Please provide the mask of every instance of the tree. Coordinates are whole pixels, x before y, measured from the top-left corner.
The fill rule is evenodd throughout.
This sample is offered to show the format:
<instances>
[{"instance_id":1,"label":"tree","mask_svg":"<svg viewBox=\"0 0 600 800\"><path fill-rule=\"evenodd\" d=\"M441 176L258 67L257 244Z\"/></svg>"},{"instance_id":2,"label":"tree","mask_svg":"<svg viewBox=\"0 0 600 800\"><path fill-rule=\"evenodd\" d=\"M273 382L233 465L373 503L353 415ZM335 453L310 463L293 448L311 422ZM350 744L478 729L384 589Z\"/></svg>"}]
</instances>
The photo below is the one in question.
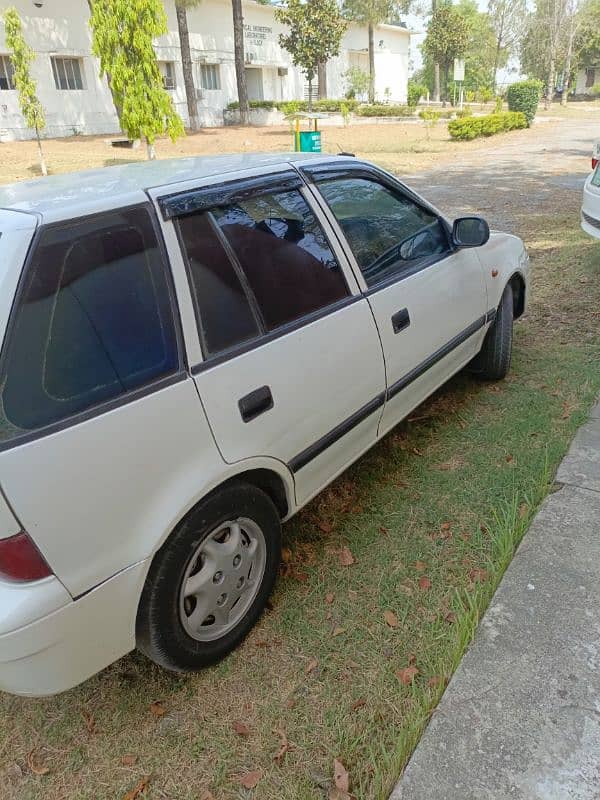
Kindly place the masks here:
<instances>
[{"instance_id":1,"label":"tree","mask_svg":"<svg viewBox=\"0 0 600 800\"><path fill-rule=\"evenodd\" d=\"M600 63L600 0L588 0L582 4L579 14L580 22L575 37L573 48L573 70Z\"/></svg>"},{"instance_id":2,"label":"tree","mask_svg":"<svg viewBox=\"0 0 600 800\"><path fill-rule=\"evenodd\" d=\"M234 55L236 79L239 105L240 119L242 125L247 125L249 122L249 108L246 79L243 28L243 19L242 0L232 0L234 43Z\"/></svg>"},{"instance_id":3,"label":"tree","mask_svg":"<svg viewBox=\"0 0 600 800\"><path fill-rule=\"evenodd\" d=\"M290 54L295 65L301 68L305 75L309 85L309 108L312 101L312 85L320 64L339 54L340 46L347 24L340 14L336 0L287 0L286 6L275 9L275 16L277 20L288 27L289 32L279 36L280 43Z\"/></svg>"},{"instance_id":4,"label":"tree","mask_svg":"<svg viewBox=\"0 0 600 800\"><path fill-rule=\"evenodd\" d=\"M528 76L542 79L546 87L545 100L545 109L549 108L554 96L557 74L566 57L567 45L566 31L569 18L570 0L536 0L535 10L529 15L527 27L521 50L521 65Z\"/></svg>"},{"instance_id":5,"label":"tree","mask_svg":"<svg viewBox=\"0 0 600 800\"><path fill-rule=\"evenodd\" d=\"M200 127L196 94L196 90L193 73L193 64L190 45L187 13L187 9L198 4L199 0L176 0L175 6L177 21L185 89L189 120L189 126L192 131L197 131Z\"/></svg>"},{"instance_id":6,"label":"tree","mask_svg":"<svg viewBox=\"0 0 600 800\"><path fill-rule=\"evenodd\" d=\"M154 143L157 136L168 134L173 141L184 133L183 122L176 112L171 98L164 88L153 45L153 39L167 32L166 14L160 0L93 0L90 22L92 33L92 51L100 60L100 74L110 73L114 101L121 110L121 126L130 139L146 138L149 158L155 158Z\"/></svg>"},{"instance_id":7,"label":"tree","mask_svg":"<svg viewBox=\"0 0 600 800\"><path fill-rule=\"evenodd\" d=\"M444 96L448 99L449 72L455 58L463 57L469 44L469 25L456 7L445 5L438 8L433 14L425 40L422 46L423 52L431 58L434 63L439 63L444 72Z\"/></svg>"},{"instance_id":8,"label":"tree","mask_svg":"<svg viewBox=\"0 0 600 800\"><path fill-rule=\"evenodd\" d=\"M375 100L375 71L374 48L374 28L381 23L388 22L399 11L400 5L394 0L345 0L343 7L344 16L350 20L368 28L369 82L368 100L372 104Z\"/></svg>"},{"instance_id":9,"label":"tree","mask_svg":"<svg viewBox=\"0 0 600 800\"><path fill-rule=\"evenodd\" d=\"M26 43L22 30L21 20L15 8L11 7L4 13L4 18L6 41L14 71L14 81L18 94L20 107L28 127L35 129L41 171L43 176L47 176L47 169L41 143L40 133L45 127L45 118L43 108L36 94L37 84L30 74L30 66L35 57L33 50Z\"/></svg>"},{"instance_id":10,"label":"tree","mask_svg":"<svg viewBox=\"0 0 600 800\"><path fill-rule=\"evenodd\" d=\"M495 92L497 81L497 73L502 64L502 51L507 57L515 52L522 38L527 14L526 0L489 0L488 11L490 21L495 37L495 52L493 88Z\"/></svg>"},{"instance_id":11,"label":"tree","mask_svg":"<svg viewBox=\"0 0 600 800\"><path fill-rule=\"evenodd\" d=\"M456 8L467 24L469 29L468 45L463 55L465 62L465 72L464 89L468 91L495 90L495 73L498 65L504 66L507 59L507 53L505 49L497 50L497 42L490 16L487 12L480 12L475 0L461 0Z\"/></svg>"}]
</instances>

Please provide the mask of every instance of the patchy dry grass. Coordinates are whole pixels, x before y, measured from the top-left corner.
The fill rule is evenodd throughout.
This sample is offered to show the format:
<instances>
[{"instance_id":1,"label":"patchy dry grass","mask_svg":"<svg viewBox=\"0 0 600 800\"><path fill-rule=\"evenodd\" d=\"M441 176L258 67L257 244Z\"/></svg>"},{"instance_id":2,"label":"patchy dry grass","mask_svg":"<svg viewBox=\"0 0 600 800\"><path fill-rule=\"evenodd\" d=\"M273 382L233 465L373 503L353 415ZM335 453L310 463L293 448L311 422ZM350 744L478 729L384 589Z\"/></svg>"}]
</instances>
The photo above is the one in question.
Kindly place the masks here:
<instances>
[{"instance_id":1,"label":"patchy dry grass","mask_svg":"<svg viewBox=\"0 0 600 800\"><path fill-rule=\"evenodd\" d=\"M220 665L195 676L177 677L163 672L134 653L78 688L56 698L36 700L0 696L0 784L5 800L39 800L121 798L145 776L151 776L144 798L179 800L259 798L263 800L322 800L331 786L334 758L340 758L350 773L352 791L359 800L386 797L429 717L534 511L549 488L556 467L600 387L599 360L600 246L578 232L578 193L557 193L556 206L520 216L517 230L525 236L532 259L535 295L529 315L517 328L513 372L501 385L487 385L461 374L417 410L286 526L285 564L270 609L242 648ZM261 773L255 790L244 789L239 779L253 770ZM344 567L339 556L348 547L356 562ZM151 713L154 701L161 701L165 714ZM289 746L277 761L283 741Z\"/></svg>"}]
</instances>

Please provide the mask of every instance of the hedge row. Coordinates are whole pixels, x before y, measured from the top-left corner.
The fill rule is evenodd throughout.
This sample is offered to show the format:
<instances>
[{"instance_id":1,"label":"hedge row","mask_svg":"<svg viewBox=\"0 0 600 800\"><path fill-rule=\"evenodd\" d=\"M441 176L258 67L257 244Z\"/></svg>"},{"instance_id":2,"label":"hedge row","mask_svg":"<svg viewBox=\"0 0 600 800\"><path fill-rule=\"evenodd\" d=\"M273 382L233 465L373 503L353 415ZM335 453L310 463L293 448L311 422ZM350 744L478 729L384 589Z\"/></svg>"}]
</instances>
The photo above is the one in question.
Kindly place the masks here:
<instances>
[{"instance_id":1,"label":"hedge row","mask_svg":"<svg viewBox=\"0 0 600 800\"><path fill-rule=\"evenodd\" d=\"M414 115L414 109L408 106L380 104L375 104L371 105L361 105L354 111L358 116L369 117L405 117Z\"/></svg>"},{"instance_id":2,"label":"hedge row","mask_svg":"<svg viewBox=\"0 0 600 800\"><path fill-rule=\"evenodd\" d=\"M509 86L507 92L507 98L509 110L516 112L522 112L525 116L527 120L527 125L530 126L535 116L539 102L542 96L543 84L537 80L529 80L515 83Z\"/></svg>"},{"instance_id":3,"label":"hedge row","mask_svg":"<svg viewBox=\"0 0 600 800\"><path fill-rule=\"evenodd\" d=\"M285 114L290 114L295 112L308 110L308 101L300 100L284 101L262 100L250 100L249 107L253 109L278 110ZM318 112L340 112L342 105L354 112L358 106L358 100L346 99L343 100L319 100L313 101L312 106L313 111ZM239 102L235 101L228 104L228 110L235 110L239 109Z\"/></svg>"},{"instance_id":4,"label":"hedge row","mask_svg":"<svg viewBox=\"0 0 600 800\"><path fill-rule=\"evenodd\" d=\"M502 112L480 117L469 117L448 122L448 128L451 138L459 140L470 140L482 136L490 136L497 133L528 127L526 115L521 112Z\"/></svg>"}]
</instances>

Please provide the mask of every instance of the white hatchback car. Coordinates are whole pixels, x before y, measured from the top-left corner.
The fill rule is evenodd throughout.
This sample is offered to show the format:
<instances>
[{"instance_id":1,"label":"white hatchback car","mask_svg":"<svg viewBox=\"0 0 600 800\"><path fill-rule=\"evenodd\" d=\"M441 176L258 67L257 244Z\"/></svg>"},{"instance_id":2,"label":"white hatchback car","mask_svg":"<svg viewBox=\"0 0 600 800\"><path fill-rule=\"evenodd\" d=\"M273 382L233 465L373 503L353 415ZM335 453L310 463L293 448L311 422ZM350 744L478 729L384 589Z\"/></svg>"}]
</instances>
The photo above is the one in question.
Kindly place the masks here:
<instances>
[{"instance_id":1,"label":"white hatchback car","mask_svg":"<svg viewBox=\"0 0 600 800\"><path fill-rule=\"evenodd\" d=\"M589 175L584 184L583 197L583 201L581 211L581 226L584 231L595 238L600 239L600 165L597 164L595 170Z\"/></svg>"},{"instance_id":2,"label":"white hatchback car","mask_svg":"<svg viewBox=\"0 0 600 800\"><path fill-rule=\"evenodd\" d=\"M470 216L450 223L433 207L386 172L353 158L298 155L231 156L135 164L0 187L0 689L39 696L70 688L136 647L169 670L195 670L224 656L243 639L261 613L278 574L281 524L458 370L468 365L488 379L502 379L510 365L513 319L522 315L527 303L528 257L518 237L490 231L482 219Z\"/></svg>"}]
</instances>

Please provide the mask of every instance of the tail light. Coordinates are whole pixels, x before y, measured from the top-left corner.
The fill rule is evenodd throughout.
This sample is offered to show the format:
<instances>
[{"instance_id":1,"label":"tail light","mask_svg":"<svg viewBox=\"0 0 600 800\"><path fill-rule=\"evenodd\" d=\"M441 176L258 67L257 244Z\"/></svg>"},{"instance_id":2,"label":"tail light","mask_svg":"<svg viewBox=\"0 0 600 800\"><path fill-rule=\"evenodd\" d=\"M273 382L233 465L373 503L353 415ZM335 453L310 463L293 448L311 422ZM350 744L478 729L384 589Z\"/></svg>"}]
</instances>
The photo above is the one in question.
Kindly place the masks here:
<instances>
[{"instance_id":1,"label":"tail light","mask_svg":"<svg viewBox=\"0 0 600 800\"><path fill-rule=\"evenodd\" d=\"M592 159L592 169L595 169L598 163L598 159L594 157Z\"/></svg>"},{"instance_id":2,"label":"tail light","mask_svg":"<svg viewBox=\"0 0 600 800\"><path fill-rule=\"evenodd\" d=\"M39 580L54 574L30 537L26 532L21 531L17 534L0 540L0 577L13 581L24 582Z\"/></svg>"}]
</instances>

